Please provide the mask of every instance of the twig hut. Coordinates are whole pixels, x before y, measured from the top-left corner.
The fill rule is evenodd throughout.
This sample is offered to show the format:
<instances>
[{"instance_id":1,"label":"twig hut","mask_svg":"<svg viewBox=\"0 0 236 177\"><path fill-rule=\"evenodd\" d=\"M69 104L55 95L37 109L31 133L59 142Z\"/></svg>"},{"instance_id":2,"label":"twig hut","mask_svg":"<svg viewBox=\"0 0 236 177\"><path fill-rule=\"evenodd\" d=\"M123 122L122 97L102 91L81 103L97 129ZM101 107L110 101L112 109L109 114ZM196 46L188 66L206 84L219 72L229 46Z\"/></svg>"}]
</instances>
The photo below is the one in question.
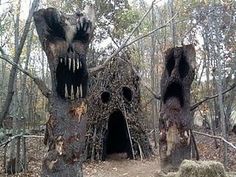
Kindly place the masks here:
<instances>
[{"instance_id":1,"label":"twig hut","mask_svg":"<svg viewBox=\"0 0 236 177\"><path fill-rule=\"evenodd\" d=\"M116 58L111 61L104 71L100 73L90 80L91 86L89 98L88 111L87 137L86 142L85 151L87 159L96 160L105 160L108 155L115 153L126 153L128 158L135 158L139 156L142 158L148 157L152 152L148 138L143 126L142 127L143 116L140 105L140 95L139 78L133 71L130 65L126 61Z\"/></svg>"}]
</instances>

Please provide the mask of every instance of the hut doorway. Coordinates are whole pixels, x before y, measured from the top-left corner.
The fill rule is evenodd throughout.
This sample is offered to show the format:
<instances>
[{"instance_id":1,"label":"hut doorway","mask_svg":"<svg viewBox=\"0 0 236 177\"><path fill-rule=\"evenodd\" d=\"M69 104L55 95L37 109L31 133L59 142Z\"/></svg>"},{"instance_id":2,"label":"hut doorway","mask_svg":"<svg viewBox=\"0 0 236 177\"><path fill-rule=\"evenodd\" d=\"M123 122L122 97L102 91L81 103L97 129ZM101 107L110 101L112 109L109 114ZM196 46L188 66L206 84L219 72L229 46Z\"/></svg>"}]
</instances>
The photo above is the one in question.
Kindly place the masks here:
<instances>
[{"instance_id":1,"label":"hut doorway","mask_svg":"<svg viewBox=\"0 0 236 177\"><path fill-rule=\"evenodd\" d=\"M115 110L110 116L108 122L108 130L106 136L106 144L105 142L106 155L108 155L120 153L126 153L127 157L130 157L132 152L131 150L131 146L128 133L128 130L125 118L123 114L120 110Z\"/></svg>"}]
</instances>

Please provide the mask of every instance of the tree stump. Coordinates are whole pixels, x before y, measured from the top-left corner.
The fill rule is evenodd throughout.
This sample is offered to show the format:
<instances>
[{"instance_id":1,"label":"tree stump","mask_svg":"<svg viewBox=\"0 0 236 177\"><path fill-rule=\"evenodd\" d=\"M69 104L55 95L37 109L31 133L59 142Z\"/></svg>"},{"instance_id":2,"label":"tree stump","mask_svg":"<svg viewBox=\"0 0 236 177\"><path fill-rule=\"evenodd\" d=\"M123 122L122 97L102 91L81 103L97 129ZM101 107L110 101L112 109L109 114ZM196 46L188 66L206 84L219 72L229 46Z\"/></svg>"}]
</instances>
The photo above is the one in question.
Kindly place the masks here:
<instances>
[{"instance_id":1,"label":"tree stump","mask_svg":"<svg viewBox=\"0 0 236 177\"><path fill-rule=\"evenodd\" d=\"M43 161L42 168L42 176L58 177L75 176L79 177L83 176L82 171L82 162L81 155L83 148L85 139L87 115L86 113L87 107L86 102L88 75L86 63L86 58L87 50L93 30L92 22L86 18L82 13L78 12L72 15L67 15L60 12L53 8L49 8L45 9L41 9L34 13L34 20L39 38L43 49L46 53L51 73L52 90L48 93L50 118L47 122L46 127L45 139L44 143L50 147L47 154Z\"/></svg>"},{"instance_id":2,"label":"tree stump","mask_svg":"<svg viewBox=\"0 0 236 177\"><path fill-rule=\"evenodd\" d=\"M193 45L187 45L187 46L172 48L167 51L165 57L165 66L161 80L161 103L160 122L159 124L160 128L159 153L160 151L161 166L163 170L167 170L174 169L178 168L181 163L184 159L191 159L192 145L193 141L191 131L193 119L190 110L190 92L191 84L193 80L194 76L194 71L192 65L195 60L195 51Z\"/></svg>"}]
</instances>

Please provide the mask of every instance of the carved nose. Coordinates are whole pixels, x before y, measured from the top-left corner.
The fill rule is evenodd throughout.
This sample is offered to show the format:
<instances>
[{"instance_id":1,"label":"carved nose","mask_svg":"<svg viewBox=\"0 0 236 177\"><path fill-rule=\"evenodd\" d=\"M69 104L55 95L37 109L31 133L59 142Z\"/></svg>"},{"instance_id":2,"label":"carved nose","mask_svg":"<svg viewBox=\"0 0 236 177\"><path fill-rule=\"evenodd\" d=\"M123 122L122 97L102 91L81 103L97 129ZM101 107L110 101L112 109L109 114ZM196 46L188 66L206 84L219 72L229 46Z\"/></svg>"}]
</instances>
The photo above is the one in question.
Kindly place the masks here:
<instances>
[{"instance_id":1,"label":"carved nose","mask_svg":"<svg viewBox=\"0 0 236 177\"><path fill-rule=\"evenodd\" d=\"M174 78L179 78L179 74L178 69L174 68L171 73L171 77Z\"/></svg>"},{"instance_id":2,"label":"carved nose","mask_svg":"<svg viewBox=\"0 0 236 177\"><path fill-rule=\"evenodd\" d=\"M67 50L68 53L71 52L73 53L73 48L71 44L69 44L69 46Z\"/></svg>"}]
</instances>

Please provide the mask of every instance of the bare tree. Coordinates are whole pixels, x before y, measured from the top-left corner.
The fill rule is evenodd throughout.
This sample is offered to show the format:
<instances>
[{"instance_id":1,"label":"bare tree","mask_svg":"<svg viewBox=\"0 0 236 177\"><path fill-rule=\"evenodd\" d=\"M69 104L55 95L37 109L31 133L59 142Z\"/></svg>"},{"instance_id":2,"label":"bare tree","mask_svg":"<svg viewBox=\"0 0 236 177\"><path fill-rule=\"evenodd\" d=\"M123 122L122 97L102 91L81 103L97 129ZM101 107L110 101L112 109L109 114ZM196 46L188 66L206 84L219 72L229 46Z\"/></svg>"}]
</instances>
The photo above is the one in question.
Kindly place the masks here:
<instances>
[{"instance_id":1,"label":"bare tree","mask_svg":"<svg viewBox=\"0 0 236 177\"><path fill-rule=\"evenodd\" d=\"M12 68L10 72L10 75L8 85L8 90L6 99L2 107L1 113L0 116L0 126L2 126L2 123L8 113L9 109L12 99L14 92L13 90L16 77L17 71L17 70L16 66L12 66ZM39 0L34 0L32 4L32 6L29 12L29 15L25 24L25 27L21 38L14 57L14 61L17 65L19 62L20 58L25 41L30 28L31 22L31 21L33 14L34 10L37 8Z\"/></svg>"},{"instance_id":2,"label":"bare tree","mask_svg":"<svg viewBox=\"0 0 236 177\"><path fill-rule=\"evenodd\" d=\"M150 72L151 78L151 86L152 90L156 92L157 89L156 88L158 87L156 82L157 72L157 67L155 54L156 50L156 43L155 32L152 36L151 34L151 50L152 48L151 55L151 74ZM153 99L152 104L151 117L153 121L153 135L155 146L156 149L157 147L157 136L156 129L157 111L157 100L155 99ZM155 27L155 18L154 9L152 9L152 24L153 30Z\"/></svg>"}]
</instances>

